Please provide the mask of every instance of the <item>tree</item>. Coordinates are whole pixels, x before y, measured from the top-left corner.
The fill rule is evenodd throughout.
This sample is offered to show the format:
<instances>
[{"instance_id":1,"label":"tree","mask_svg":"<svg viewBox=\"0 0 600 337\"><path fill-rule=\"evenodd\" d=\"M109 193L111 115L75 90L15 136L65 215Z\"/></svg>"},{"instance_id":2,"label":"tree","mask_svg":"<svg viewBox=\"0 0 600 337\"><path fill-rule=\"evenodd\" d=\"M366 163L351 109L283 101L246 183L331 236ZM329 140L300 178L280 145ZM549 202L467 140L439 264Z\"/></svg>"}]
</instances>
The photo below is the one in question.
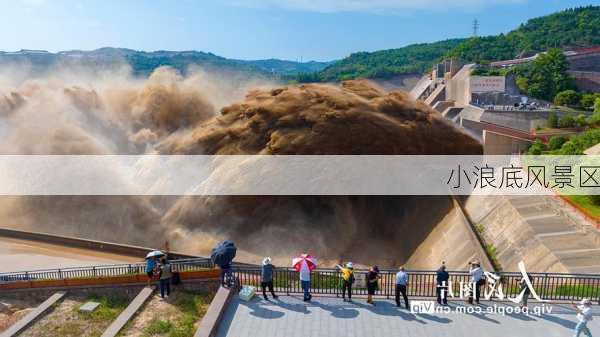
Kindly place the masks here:
<instances>
[{"instance_id":1,"label":"tree","mask_svg":"<svg viewBox=\"0 0 600 337\"><path fill-rule=\"evenodd\" d=\"M554 99L554 103L555 105L572 107L576 107L580 106L581 102L581 96L576 91L572 90L567 90L559 92Z\"/></svg>"},{"instance_id":2,"label":"tree","mask_svg":"<svg viewBox=\"0 0 600 337\"><path fill-rule=\"evenodd\" d=\"M561 128L570 128L575 126L576 124L575 119L571 113L567 113L560 117L558 121L558 127Z\"/></svg>"},{"instance_id":3,"label":"tree","mask_svg":"<svg viewBox=\"0 0 600 337\"><path fill-rule=\"evenodd\" d=\"M594 205L600 205L600 195L589 195L590 200L591 200Z\"/></svg>"},{"instance_id":4,"label":"tree","mask_svg":"<svg viewBox=\"0 0 600 337\"><path fill-rule=\"evenodd\" d=\"M554 136L549 140L548 145L549 150L556 150L560 149L567 140L565 137L561 136Z\"/></svg>"},{"instance_id":5,"label":"tree","mask_svg":"<svg viewBox=\"0 0 600 337\"><path fill-rule=\"evenodd\" d=\"M547 123L547 127L550 128L557 128L558 126L558 118L555 111L551 111L548 116Z\"/></svg>"},{"instance_id":6,"label":"tree","mask_svg":"<svg viewBox=\"0 0 600 337\"><path fill-rule=\"evenodd\" d=\"M600 113L600 97L599 97L597 98L596 98L594 106L594 112L596 113Z\"/></svg>"},{"instance_id":7,"label":"tree","mask_svg":"<svg viewBox=\"0 0 600 337\"><path fill-rule=\"evenodd\" d=\"M596 126L600 125L600 112L594 112L594 114L588 118L587 123L590 125Z\"/></svg>"},{"instance_id":8,"label":"tree","mask_svg":"<svg viewBox=\"0 0 600 337\"><path fill-rule=\"evenodd\" d=\"M573 136L557 151L552 154L565 155L581 155L587 149L599 143L600 143L600 129L593 129Z\"/></svg>"},{"instance_id":9,"label":"tree","mask_svg":"<svg viewBox=\"0 0 600 337\"><path fill-rule=\"evenodd\" d=\"M533 155L541 155L542 153L543 152L547 150L546 147L547 146L540 141L542 140L536 139L534 143L532 143L528 149L528 154Z\"/></svg>"},{"instance_id":10,"label":"tree","mask_svg":"<svg viewBox=\"0 0 600 337\"><path fill-rule=\"evenodd\" d=\"M520 89L530 96L550 101L552 101L559 92L575 88L573 80L567 73L568 67L567 59L561 50L553 48L537 57L531 64L514 69L517 76L517 83Z\"/></svg>"},{"instance_id":11,"label":"tree","mask_svg":"<svg viewBox=\"0 0 600 337\"><path fill-rule=\"evenodd\" d=\"M575 126L581 128L587 126L587 119L585 114L579 114L575 119Z\"/></svg>"},{"instance_id":12,"label":"tree","mask_svg":"<svg viewBox=\"0 0 600 337\"><path fill-rule=\"evenodd\" d=\"M600 93L586 93L581 96L581 98L580 103L582 108L592 110L594 109L595 100L600 97Z\"/></svg>"}]
</instances>

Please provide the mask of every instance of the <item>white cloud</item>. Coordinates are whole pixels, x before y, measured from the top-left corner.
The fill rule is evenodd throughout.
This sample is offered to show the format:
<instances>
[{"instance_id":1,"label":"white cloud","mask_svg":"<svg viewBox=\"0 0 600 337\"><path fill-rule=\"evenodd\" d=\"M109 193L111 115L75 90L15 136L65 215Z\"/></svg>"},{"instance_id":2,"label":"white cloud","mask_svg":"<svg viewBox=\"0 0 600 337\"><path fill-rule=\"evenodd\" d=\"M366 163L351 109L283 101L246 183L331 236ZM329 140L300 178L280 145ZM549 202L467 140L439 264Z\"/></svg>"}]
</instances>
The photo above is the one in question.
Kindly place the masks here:
<instances>
[{"instance_id":1,"label":"white cloud","mask_svg":"<svg viewBox=\"0 0 600 337\"><path fill-rule=\"evenodd\" d=\"M491 5L517 3L524 3L528 0L231 0L229 3L236 6L256 8L277 8L291 10L330 13L337 12L368 12L383 13L403 10L420 9L438 11L460 8L469 9L476 9Z\"/></svg>"}]
</instances>

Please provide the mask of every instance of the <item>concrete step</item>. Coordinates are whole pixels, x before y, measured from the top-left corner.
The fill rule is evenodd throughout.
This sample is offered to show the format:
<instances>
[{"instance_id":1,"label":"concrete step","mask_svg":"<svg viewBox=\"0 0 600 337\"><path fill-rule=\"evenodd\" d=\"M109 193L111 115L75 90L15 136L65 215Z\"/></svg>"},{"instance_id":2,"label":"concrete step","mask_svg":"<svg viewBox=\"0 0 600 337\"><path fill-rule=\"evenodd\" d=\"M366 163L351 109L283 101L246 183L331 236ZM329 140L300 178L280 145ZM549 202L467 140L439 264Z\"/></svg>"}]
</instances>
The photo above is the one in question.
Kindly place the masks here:
<instances>
[{"instance_id":1,"label":"concrete step","mask_svg":"<svg viewBox=\"0 0 600 337\"><path fill-rule=\"evenodd\" d=\"M545 234L565 232L576 232L577 228L571 224L568 220L564 218L559 216L553 215L554 216L539 217L532 219L527 219L527 222L531 227L536 234Z\"/></svg>"},{"instance_id":2,"label":"concrete step","mask_svg":"<svg viewBox=\"0 0 600 337\"><path fill-rule=\"evenodd\" d=\"M542 241L548 238L555 237L559 237L576 234L580 233L579 231L575 230L564 230L566 231L561 231L549 232L537 234L535 235L538 239L542 239Z\"/></svg>"},{"instance_id":3,"label":"concrete step","mask_svg":"<svg viewBox=\"0 0 600 337\"><path fill-rule=\"evenodd\" d=\"M537 216L542 214L545 215L550 215L552 214L557 215L558 213L555 209L550 207L548 204L545 203L541 204L537 204L523 205L519 207L514 207L520 215L524 217L532 217Z\"/></svg>"},{"instance_id":4,"label":"concrete step","mask_svg":"<svg viewBox=\"0 0 600 337\"><path fill-rule=\"evenodd\" d=\"M598 265L587 266L575 267L570 267L569 269L571 273L590 274L596 274L600 273L600 264Z\"/></svg>"},{"instance_id":5,"label":"concrete step","mask_svg":"<svg viewBox=\"0 0 600 337\"><path fill-rule=\"evenodd\" d=\"M133 316L139 309L150 297L154 291L154 287L144 287L138 294L130 303L125 309L111 324L104 332L100 337L115 337L119 332L125 325Z\"/></svg>"},{"instance_id":6,"label":"concrete step","mask_svg":"<svg viewBox=\"0 0 600 337\"><path fill-rule=\"evenodd\" d=\"M554 253L559 259L569 270L574 267L586 267L587 269L600 266L600 251L589 251L585 252L584 251L576 253Z\"/></svg>"},{"instance_id":7,"label":"concrete step","mask_svg":"<svg viewBox=\"0 0 600 337\"><path fill-rule=\"evenodd\" d=\"M17 335L45 313L47 310L60 300L66 295L66 292L58 292L55 293L47 299L36 308L21 319L2 333L0 337L12 337Z\"/></svg>"},{"instance_id":8,"label":"concrete step","mask_svg":"<svg viewBox=\"0 0 600 337\"><path fill-rule=\"evenodd\" d=\"M600 245L595 242L593 234L580 232L576 232L574 233L566 233L561 235L547 236L542 236L541 241L547 248L556 253L572 251L592 251L600 248Z\"/></svg>"}]
</instances>

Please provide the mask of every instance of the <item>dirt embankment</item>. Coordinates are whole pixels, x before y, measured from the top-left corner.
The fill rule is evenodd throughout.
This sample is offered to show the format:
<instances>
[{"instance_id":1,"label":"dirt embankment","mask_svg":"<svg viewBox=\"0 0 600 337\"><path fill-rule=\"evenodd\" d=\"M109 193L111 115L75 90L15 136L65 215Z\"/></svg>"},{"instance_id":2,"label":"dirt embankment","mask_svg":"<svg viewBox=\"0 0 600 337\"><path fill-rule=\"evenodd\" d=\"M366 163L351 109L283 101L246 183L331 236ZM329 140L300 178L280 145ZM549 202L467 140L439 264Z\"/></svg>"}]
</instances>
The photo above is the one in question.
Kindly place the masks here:
<instances>
[{"instance_id":1,"label":"dirt embankment","mask_svg":"<svg viewBox=\"0 0 600 337\"><path fill-rule=\"evenodd\" d=\"M0 333L4 331L17 322L26 315L38 305L42 302L42 300L31 298L27 299L2 298L0 301Z\"/></svg>"}]
</instances>

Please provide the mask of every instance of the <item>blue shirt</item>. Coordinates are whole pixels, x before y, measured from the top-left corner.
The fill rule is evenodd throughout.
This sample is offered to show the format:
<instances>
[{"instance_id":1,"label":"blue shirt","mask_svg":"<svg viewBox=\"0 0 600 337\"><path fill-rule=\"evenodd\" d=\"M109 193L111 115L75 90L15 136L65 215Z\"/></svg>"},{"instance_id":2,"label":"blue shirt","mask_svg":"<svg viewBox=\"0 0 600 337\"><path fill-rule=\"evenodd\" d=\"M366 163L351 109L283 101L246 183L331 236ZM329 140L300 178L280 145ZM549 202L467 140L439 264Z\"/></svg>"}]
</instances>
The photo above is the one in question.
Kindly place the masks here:
<instances>
[{"instance_id":1,"label":"blue shirt","mask_svg":"<svg viewBox=\"0 0 600 337\"><path fill-rule=\"evenodd\" d=\"M399 271L396 275L396 285L402 285L406 286L408 282L408 279L409 277L407 273L403 271Z\"/></svg>"},{"instance_id":2,"label":"blue shirt","mask_svg":"<svg viewBox=\"0 0 600 337\"><path fill-rule=\"evenodd\" d=\"M156 261L153 259L151 258L147 260L145 271L147 273L153 271L156 265Z\"/></svg>"}]
</instances>

